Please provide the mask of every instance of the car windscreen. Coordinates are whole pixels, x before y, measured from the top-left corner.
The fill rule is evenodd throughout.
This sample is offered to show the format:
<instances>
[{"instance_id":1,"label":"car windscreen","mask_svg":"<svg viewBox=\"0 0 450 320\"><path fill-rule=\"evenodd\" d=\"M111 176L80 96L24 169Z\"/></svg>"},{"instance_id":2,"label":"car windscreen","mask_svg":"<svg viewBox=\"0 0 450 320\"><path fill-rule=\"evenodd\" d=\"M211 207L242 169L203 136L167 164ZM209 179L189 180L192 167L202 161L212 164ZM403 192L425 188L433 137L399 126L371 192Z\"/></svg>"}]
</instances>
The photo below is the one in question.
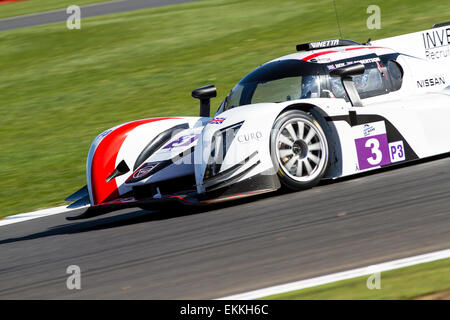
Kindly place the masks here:
<instances>
[{"instance_id":1,"label":"car windscreen","mask_svg":"<svg viewBox=\"0 0 450 320\"><path fill-rule=\"evenodd\" d=\"M290 59L277 61L267 63L256 69L243 78L231 91L219 109L218 113L225 111L232 108L244 105L266 102L280 102L292 100L320 97L320 83L319 74L321 74L323 69L320 65L299 60Z\"/></svg>"}]
</instances>

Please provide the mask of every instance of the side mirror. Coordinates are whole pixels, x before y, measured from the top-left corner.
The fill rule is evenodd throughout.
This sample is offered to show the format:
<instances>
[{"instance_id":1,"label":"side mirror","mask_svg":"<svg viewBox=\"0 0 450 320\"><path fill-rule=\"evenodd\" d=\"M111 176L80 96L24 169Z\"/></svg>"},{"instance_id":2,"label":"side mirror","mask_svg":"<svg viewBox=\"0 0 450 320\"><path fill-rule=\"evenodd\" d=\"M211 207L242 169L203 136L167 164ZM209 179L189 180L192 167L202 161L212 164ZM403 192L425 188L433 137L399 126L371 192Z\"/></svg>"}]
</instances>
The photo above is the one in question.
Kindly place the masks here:
<instances>
[{"instance_id":1,"label":"side mirror","mask_svg":"<svg viewBox=\"0 0 450 320\"><path fill-rule=\"evenodd\" d=\"M365 72L365 66L361 63L357 63L351 65L332 70L329 74L333 77L340 77L344 88L351 103L355 107L361 107L363 106L359 95L353 81L352 76L360 75Z\"/></svg>"},{"instance_id":2,"label":"side mirror","mask_svg":"<svg viewBox=\"0 0 450 320\"><path fill-rule=\"evenodd\" d=\"M209 117L210 115L210 99L216 97L217 95L217 90L215 86L213 85L208 85L196 89L192 91L192 97L196 98L200 100L200 117Z\"/></svg>"}]
</instances>

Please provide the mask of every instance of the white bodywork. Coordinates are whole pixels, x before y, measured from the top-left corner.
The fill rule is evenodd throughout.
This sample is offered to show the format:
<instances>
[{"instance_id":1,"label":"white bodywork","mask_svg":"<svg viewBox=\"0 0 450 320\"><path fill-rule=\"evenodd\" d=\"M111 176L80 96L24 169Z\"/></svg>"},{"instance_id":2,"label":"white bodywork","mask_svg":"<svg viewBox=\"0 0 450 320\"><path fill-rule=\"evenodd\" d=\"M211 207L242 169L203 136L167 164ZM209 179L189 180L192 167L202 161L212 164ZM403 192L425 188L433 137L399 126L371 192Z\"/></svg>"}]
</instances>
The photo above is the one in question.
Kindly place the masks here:
<instances>
[{"instance_id":1,"label":"white bodywork","mask_svg":"<svg viewBox=\"0 0 450 320\"><path fill-rule=\"evenodd\" d=\"M375 128L364 137L364 125L352 126L345 121L332 121L321 124L335 148L340 148L338 159L333 160L325 178L336 178L378 168L385 164L390 164L407 160L400 152L407 142L419 158L450 152L450 134L447 129L450 117L450 45L450 28L449 26L377 41L367 46L353 46L330 49L335 52L313 57L319 63L326 63L349 58L355 58L368 53L374 53L380 56L397 52L401 54L396 60L404 70L403 83L400 90L362 100L364 107L354 107L343 99L321 98L294 100L278 103L266 103L237 107L215 116L227 119L221 125L210 124L205 127L197 153L208 151L212 135L220 128L230 126L240 121L246 120L237 135L251 135L261 131L261 138L243 143L235 139L224 161L223 170L242 160L255 150L265 150L257 155L247 167L258 160L262 163L242 177L239 181L264 172L269 173L274 171L269 149L269 140L272 127L277 117L287 108L296 104L310 104L323 117L344 116L355 110L358 115L378 115L389 121L400 133L402 138L389 144L389 148L397 147L397 152L390 153L387 158L378 162L376 145L368 144L373 151L371 168L360 168L355 140L387 133L385 121L376 121L368 124ZM303 60L318 53L331 50L323 49L314 51L296 53L273 60L294 59ZM204 192L203 177L205 161L198 161L196 176L199 192ZM434 33L435 40L445 38L445 42L435 43L436 49L429 48L433 43L424 45L424 39L430 39ZM432 79L440 79L440 83L431 83ZM378 158L388 156L385 154L379 154ZM336 131L328 128L332 124ZM240 171L246 170L243 166Z\"/></svg>"},{"instance_id":2,"label":"white bodywork","mask_svg":"<svg viewBox=\"0 0 450 320\"><path fill-rule=\"evenodd\" d=\"M346 59L358 61L358 57L373 54L379 57L396 54L396 61L403 69L403 82L399 90L361 100L364 107L354 107L344 99L334 98L315 98L292 100L279 103L261 103L237 107L215 115L215 119L194 117L188 118L173 118L136 125L123 134L120 147L115 155L114 168L124 161L130 167L130 171L115 178L116 190L115 196L127 195L136 186L152 184L182 176L195 175L197 194L204 194L209 187L222 183L225 187L228 180L234 184L255 176L276 174L270 152L270 138L275 121L285 110L295 108L309 111L323 129L331 147L330 165L324 178L337 178L379 168L383 166L450 152L450 135L447 128L450 115L450 26L374 41L370 45L337 47L296 53L279 58L272 61L291 59L326 65ZM179 161L135 183L126 183L127 179L138 174L133 165L141 152L151 140L163 131L187 122L188 128L179 131L147 158L142 165L169 160L184 152L186 156L179 157ZM221 176L213 181L205 180L205 170L211 158L213 136L222 130L236 125L240 126L224 157L220 170ZM105 138L120 131L121 125L103 133L94 140L88 157L87 176L90 204L95 205L106 201L106 194L100 199L94 199L92 164L99 145ZM352 126L347 118L350 112L355 112L360 119L370 119ZM97 181L104 179L112 173L104 171ZM243 164L235 170L231 170L237 163ZM195 147L194 153L186 152ZM220 143L215 139L214 144Z\"/></svg>"}]
</instances>

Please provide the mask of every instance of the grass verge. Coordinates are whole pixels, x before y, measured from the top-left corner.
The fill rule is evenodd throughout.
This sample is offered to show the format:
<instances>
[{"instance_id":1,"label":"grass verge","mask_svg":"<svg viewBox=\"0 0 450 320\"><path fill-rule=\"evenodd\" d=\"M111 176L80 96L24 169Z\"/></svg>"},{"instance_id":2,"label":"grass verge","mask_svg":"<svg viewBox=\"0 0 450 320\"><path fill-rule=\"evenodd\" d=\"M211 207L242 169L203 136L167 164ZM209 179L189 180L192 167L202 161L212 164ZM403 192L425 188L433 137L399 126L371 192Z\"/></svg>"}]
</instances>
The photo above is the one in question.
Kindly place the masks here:
<instances>
[{"instance_id":1,"label":"grass verge","mask_svg":"<svg viewBox=\"0 0 450 320\"><path fill-rule=\"evenodd\" d=\"M234 84L247 73L259 65L279 56L294 52L297 43L339 37L333 7L329 0L304 1L238 0L209 0L91 18L82 20L82 30L68 30L63 23L0 32L0 96L2 116L0 120L0 178L4 186L0 191L0 217L30 210L64 204L63 198L85 184L85 161L91 141L100 132L117 124L137 119L167 115L198 115L198 101L190 97L191 89L214 82L218 89L218 98L211 103L217 106ZM436 22L448 20L447 4L441 0L419 1L380 1L382 29L369 31L366 26L367 15L366 10L373 1L338 0L338 11L343 37L363 41L426 29Z\"/></svg>"},{"instance_id":2,"label":"grass verge","mask_svg":"<svg viewBox=\"0 0 450 320\"><path fill-rule=\"evenodd\" d=\"M388 299L392 300L405 299L411 299L428 295L437 292L445 291L450 289L450 258L432 262L381 273L380 282L382 288L369 290L366 285L368 276L345 280L329 284L267 297L263 299L270 300L352 300L356 299L365 300L378 299L376 300Z\"/></svg>"}]
</instances>

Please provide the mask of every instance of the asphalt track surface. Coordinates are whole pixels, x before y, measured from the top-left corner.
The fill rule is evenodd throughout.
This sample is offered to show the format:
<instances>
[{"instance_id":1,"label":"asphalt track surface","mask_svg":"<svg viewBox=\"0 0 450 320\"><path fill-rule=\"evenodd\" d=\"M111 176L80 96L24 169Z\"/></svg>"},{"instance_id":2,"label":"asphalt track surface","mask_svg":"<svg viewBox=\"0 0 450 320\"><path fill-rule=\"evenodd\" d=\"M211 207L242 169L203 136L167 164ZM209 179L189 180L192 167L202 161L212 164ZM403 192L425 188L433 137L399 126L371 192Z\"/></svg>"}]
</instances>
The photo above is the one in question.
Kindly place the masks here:
<instances>
[{"instance_id":1,"label":"asphalt track surface","mask_svg":"<svg viewBox=\"0 0 450 320\"><path fill-rule=\"evenodd\" d=\"M184 212L180 209L161 213L138 210L121 211L83 221L67 222L63 214L0 227L0 299L193 299L209 299L346 270L443 249L450 248L450 158L435 160L322 185L306 191L284 194L272 194L198 212ZM66 267L77 264L81 269L81 290L67 290L66 285Z\"/></svg>"},{"instance_id":2,"label":"asphalt track surface","mask_svg":"<svg viewBox=\"0 0 450 320\"><path fill-rule=\"evenodd\" d=\"M193 0L119 0L91 5L81 6L81 18L85 18L102 15L130 11L163 6L188 2L195 1ZM34 14L11 18L3 19L0 20L0 31L47 24L66 21L69 15L66 13L66 9L56 10L43 13Z\"/></svg>"},{"instance_id":3,"label":"asphalt track surface","mask_svg":"<svg viewBox=\"0 0 450 320\"><path fill-rule=\"evenodd\" d=\"M274 194L192 212L177 208L164 212L152 212L140 210L126 210L82 221L68 222L62 214L0 227L0 299L209 299L346 270L450 247L450 158L437 160L319 186L307 191L285 194ZM87 17L185 2L187 0L126 0L83 8L81 17ZM0 30L5 30L63 21L68 17L64 10L0 21ZM81 269L81 290L68 290L66 286L66 270L69 265L78 265Z\"/></svg>"}]
</instances>

